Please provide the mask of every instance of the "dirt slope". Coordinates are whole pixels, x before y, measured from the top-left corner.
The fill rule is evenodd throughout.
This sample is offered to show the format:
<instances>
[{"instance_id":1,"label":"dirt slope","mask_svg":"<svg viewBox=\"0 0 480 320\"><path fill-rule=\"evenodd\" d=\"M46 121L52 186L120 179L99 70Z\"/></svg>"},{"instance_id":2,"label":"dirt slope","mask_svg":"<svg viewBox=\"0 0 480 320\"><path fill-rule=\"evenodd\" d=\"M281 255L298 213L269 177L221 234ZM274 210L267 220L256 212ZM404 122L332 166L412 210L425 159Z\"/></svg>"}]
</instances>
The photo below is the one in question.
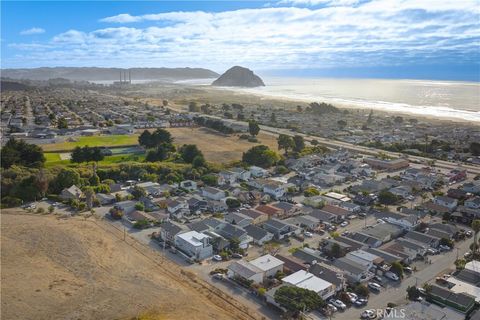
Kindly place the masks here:
<instances>
[{"instance_id":1,"label":"dirt slope","mask_svg":"<svg viewBox=\"0 0 480 320\"><path fill-rule=\"evenodd\" d=\"M60 220L54 217L1 214L1 319L123 319L136 316L148 310L156 310L159 319L232 319L239 318L235 314L214 304L196 289L190 288L167 275L152 261L91 221L73 220Z\"/></svg>"}]
</instances>

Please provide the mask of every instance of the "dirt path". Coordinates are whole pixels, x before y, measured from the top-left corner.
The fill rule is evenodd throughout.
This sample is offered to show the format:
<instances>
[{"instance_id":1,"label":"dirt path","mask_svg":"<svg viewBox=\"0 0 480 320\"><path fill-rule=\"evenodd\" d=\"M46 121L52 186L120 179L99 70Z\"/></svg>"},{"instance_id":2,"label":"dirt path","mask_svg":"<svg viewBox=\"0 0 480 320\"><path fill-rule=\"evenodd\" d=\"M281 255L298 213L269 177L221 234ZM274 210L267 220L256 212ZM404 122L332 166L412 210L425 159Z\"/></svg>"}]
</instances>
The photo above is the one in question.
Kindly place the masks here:
<instances>
[{"instance_id":1,"label":"dirt path","mask_svg":"<svg viewBox=\"0 0 480 320\"><path fill-rule=\"evenodd\" d=\"M2 210L1 219L1 299L2 319L127 319L152 310L158 319L261 319L258 315L250 311L231 297L198 279L192 274L187 274L171 262L163 259L159 254L129 238L123 242L123 233L104 221L73 219L61 219L51 216L17 214L13 211Z\"/></svg>"}]
</instances>

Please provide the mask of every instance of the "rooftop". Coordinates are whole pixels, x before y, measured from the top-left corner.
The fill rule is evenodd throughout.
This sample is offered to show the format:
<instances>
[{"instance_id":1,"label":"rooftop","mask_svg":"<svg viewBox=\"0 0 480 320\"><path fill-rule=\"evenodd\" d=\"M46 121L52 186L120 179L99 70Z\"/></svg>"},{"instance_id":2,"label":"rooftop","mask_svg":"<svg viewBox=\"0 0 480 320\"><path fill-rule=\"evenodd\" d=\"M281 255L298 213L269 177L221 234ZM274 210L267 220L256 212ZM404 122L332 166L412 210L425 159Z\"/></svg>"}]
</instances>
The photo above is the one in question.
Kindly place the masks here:
<instances>
[{"instance_id":1,"label":"rooftop","mask_svg":"<svg viewBox=\"0 0 480 320\"><path fill-rule=\"evenodd\" d=\"M282 279L283 283L288 283L301 288L311 290L318 293L332 286L332 284L304 270L300 270Z\"/></svg>"},{"instance_id":2,"label":"rooftop","mask_svg":"<svg viewBox=\"0 0 480 320\"><path fill-rule=\"evenodd\" d=\"M249 262L253 265L257 267L263 271L267 271L280 266L284 264L284 262L280 260L269 254L267 254L251 261Z\"/></svg>"}]
</instances>

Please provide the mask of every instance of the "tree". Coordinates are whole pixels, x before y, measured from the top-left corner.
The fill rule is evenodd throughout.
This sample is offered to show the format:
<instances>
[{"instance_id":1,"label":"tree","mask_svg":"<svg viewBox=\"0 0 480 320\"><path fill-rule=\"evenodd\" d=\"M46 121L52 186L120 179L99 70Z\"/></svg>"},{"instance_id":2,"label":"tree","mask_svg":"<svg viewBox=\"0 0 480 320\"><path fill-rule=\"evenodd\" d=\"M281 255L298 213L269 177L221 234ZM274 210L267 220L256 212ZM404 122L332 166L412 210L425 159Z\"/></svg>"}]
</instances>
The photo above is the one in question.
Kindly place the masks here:
<instances>
[{"instance_id":1,"label":"tree","mask_svg":"<svg viewBox=\"0 0 480 320\"><path fill-rule=\"evenodd\" d=\"M145 157L145 161L150 162L152 162L163 161L167 159L169 154L165 147L160 146L156 148L148 150L146 155Z\"/></svg>"},{"instance_id":2,"label":"tree","mask_svg":"<svg viewBox=\"0 0 480 320\"><path fill-rule=\"evenodd\" d=\"M453 248L454 244L453 240L446 238L441 238L439 242L439 245L443 245L448 246L451 248Z\"/></svg>"},{"instance_id":3,"label":"tree","mask_svg":"<svg viewBox=\"0 0 480 320\"><path fill-rule=\"evenodd\" d=\"M46 160L44 156L42 148L38 146L33 144L29 144L22 140L17 140L13 138L10 138L5 145L1 150L1 168L9 168L13 165L16 165L34 168L38 168L43 167Z\"/></svg>"},{"instance_id":4,"label":"tree","mask_svg":"<svg viewBox=\"0 0 480 320\"><path fill-rule=\"evenodd\" d=\"M146 190L142 187L138 186L134 186L131 191L132 196L137 200L141 198L146 196Z\"/></svg>"},{"instance_id":5,"label":"tree","mask_svg":"<svg viewBox=\"0 0 480 320\"><path fill-rule=\"evenodd\" d=\"M315 146L319 144L318 140L314 139L310 141L311 145Z\"/></svg>"},{"instance_id":6,"label":"tree","mask_svg":"<svg viewBox=\"0 0 480 320\"><path fill-rule=\"evenodd\" d=\"M278 162L280 158L279 158L278 154L271 150L265 145L259 145L253 147L244 153L241 160L247 164L257 166L264 168L268 168L272 166Z\"/></svg>"},{"instance_id":7,"label":"tree","mask_svg":"<svg viewBox=\"0 0 480 320\"><path fill-rule=\"evenodd\" d=\"M199 112L200 110L200 109L197 104L198 103L191 101L193 102L190 102L188 106L189 112Z\"/></svg>"},{"instance_id":8,"label":"tree","mask_svg":"<svg viewBox=\"0 0 480 320\"><path fill-rule=\"evenodd\" d=\"M229 243L229 247L231 251L235 253L239 251L240 249L240 240L237 238L232 238Z\"/></svg>"},{"instance_id":9,"label":"tree","mask_svg":"<svg viewBox=\"0 0 480 320\"><path fill-rule=\"evenodd\" d=\"M200 178L206 185L211 186L216 186L218 181L218 177L212 174L206 174Z\"/></svg>"},{"instance_id":10,"label":"tree","mask_svg":"<svg viewBox=\"0 0 480 320\"><path fill-rule=\"evenodd\" d=\"M317 293L311 290L301 288L293 286L282 286L275 292L274 297L274 301L289 311L293 313L299 313L300 311L304 311L318 309L324 306L325 303L320 297Z\"/></svg>"},{"instance_id":11,"label":"tree","mask_svg":"<svg viewBox=\"0 0 480 320\"><path fill-rule=\"evenodd\" d=\"M284 134L280 134L277 139L278 147L279 150L283 149L285 150L285 154L287 154L289 149L293 149L295 147L295 143L291 136Z\"/></svg>"},{"instance_id":12,"label":"tree","mask_svg":"<svg viewBox=\"0 0 480 320\"><path fill-rule=\"evenodd\" d=\"M79 147L77 146L72 152L70 161L74 163L90 162L91 161L97 162L102 160L104 159L104 155L99 147L88 147L90 146Z\"/></svg>"},{"instance_id":13,"label":"tree","mask_svg":"<svg viewBox=\"0 0 480 320\"><path fill-rule=\"evenodd\" d=\"M258 124L255 120L250 120L248 124L249 124L249 132L251 136L255 136L259 134L260 128Z\"/></svg>"},{"instance_id":14,"label":"tree","mask_svg":"<svg viewBox=\"0 0 480 320\"><path fill-rule=\"evenodd\" d=\"M294 143L294 151L299 152L300 152L305 148L305 144L304 139L303 137L299 135L295 135L293 139Z\"/></svg>"},{"instance_id":15,"label":"tree","mask_svg":"<svg viewBox=\"0 0 480 320\"><path fill-rule=\"evenodd\" d=\"M48 208L48 212L51 214L55 211L55 207L52 205L51 204Z\"/></svg>"},{"instance_id":16,"label":"tree","mask_svg":"<svg viewBox=\"0 0 480 320\"><path fill-rule=\"evenodd\" d=\"M480 143L478 142L471 142L470 145L470 152L475 156L480 156Z\"/></svg>"},{"instance_id":17,"label":"tree","mask_svg":"<svg viewBox=\"0 0 480 320\"><path fill-rule=\"evenodd\" d=\"M239 200L235 198L227 198L226 203L229 208L236 208L240 207L241 204Z\"/></svg>"},{"instance_id":18,"label":"tree","mask_svg":"<svg viewBox=\"0 0 480 320\"><path fill-rule=\"evenodd\" d=\"M180 148L179 153L180 151L180 155L184 162L188 163L192 163L195 158L195 157L199 156L203 157L203 155L196 145L192 144L188 145L184 145Z\"/></svg>"},{"instance_id":19,"label":"tree","mask_svg":"<svg viewBox=\"0 0 480 320\"><path fill-rule=\"evenodd\" d=\"M373 121L373 110L371 110L368 116L367 123L367 124L371 124Z\"/></svg>"},{"instance_id":20,"label":"tree","mask_svg":"<svg viewBox=\"0 0 480 320\"><path fill-rule=\"evenodd\" d=\"M403 278L404 271L403 268L402 264L401 264L397 261L393 261L391 265L390 271L396 274L399 278Z\"/></svg>"},{"instance_id":21,"label":"tree","mask_svg":"<svg viewBox=\"0 0 480 320\"><path fill-rule=\"evenodd\" d=\"M145 207L143 203L141 202L137 202L135 205L135 209L139 211L144 211L145 209Z\"/></svg>"},{"instance_id":22,"label":"tree","mask_svg":"<svg viewBox=\"0 0 480 320\"><path fill-rule=\"evenodd\" d=\"M62 117L57 120L57 128L60 129L67 129L68 127L68 123L66 119L67 118Z\"/></svg>"},{"instance_id":23,"label":"tree","mask_svg":"<svg viewBox=\"0 0 480 320\"><path fill-rule=\"evenodd\" d=\"M335 258L337 258L341 257L342 253L341 247L337 243L333 243L330 251L330 255Z\"/></svg>"},{"instance_id":24,"label":"tree","mask_svg":"<svg viewBox=\"0 0 480 320\"><path fill-rule=\"evenodd\" d=\"M361 284L357 284L354 289L355 293L360 296L363 297L368 297L370 292L366 286Z\"/></svg>"},{"instance_id":25,"label":"tree","mask_svg":"<svg viewBox=\"0 0 480 320\"><path fill-rule=\"evenodd\" d=\"M347 122L344 120L338 120L337 123L340 129L342 130L347 126Z\"/></svg>"},{"instance_id":26,"label":"tree","mask_svg":"<svg viewBox=\"0 0 480 320\"><path fill-rule=\"evenodd\" d=\"M195 168L205 167L206 166L206 162L203 156L204 155L198 155L193 159L192 164L192 166Z\"/></svg>"},{"instance_id":27,"label":"tree","mask_svg":"<svg viewBox=\"0 0 480 320\"><path fill-rule=\"evenodd\" d=\"M139 135L138 141L141 146L150 146L151 144L151 134L148 130L144 130L140 136Z\"/></svg>"},{"instance_id":28,"label":"tree","mask_svg":"<svg viewBox=\"0 0 480 320\"><path fill-rule=\"evenodd\" d=\"M415 286L408 286L407 291L407 293L408 299L413 300L419 299L420 293L417 287Z\"/></svg>"},{"instance_id":29,"label":"tree","mask_svg":"<svg viewBox=\"0 0 480 320\"><path fill-rule=\"evenodd\" d=\"M402 124L403 122L403 117L399 116L396 116L394 119L394 123L398 125Z\"/></svg>"},{"instance_id":30,"label":"tree","mask_svg":"<svg viewBox=\"0 0 480 320\"><path fill-rule=\"evenodd\" d=\"M471 226L474 233L473 247L474 247L472 251L474 255L475 255L478 249L478 241L477 243L478 234L480 231L480 219L476 219L472 221L472 225Z\"/></svg>"},{"instance_id":31,"label":"tree","mask_svg":"<svg viewBox=\"0 0 480 320\"><path fill-rule=\"evenodd\" d=\"M304 196L307 197L311 197L315 196L320 195L320 192L314 187L309 187L304 190Z\"/></svg>"},{"instance_id":32,"label":"tree","mask_svg":"<svg viewBox=\"0 0 480 320\"><path fill-rule=\"evenodd\" d=\"M52 182L53 188L54 188L56 193L58 193L65 188L69 188L73 185L75 185L79 186L80 184L81 179L79 174L76 170L69 168L63 168Z\"/></svg>"},{"instance_id":33,"label":"tree","mask_svg":"<svg viewBox=\"0 0 480 320\"><path fill-rule=\"evenodd\" d=\"M387 190L383 190L379 193L378 197L378 201L382 204L386 205L390 205L394 204L397 200L397 197L392 193Z\"/></svg>"},{"instance_id":34,"label":"tree","mask_svg":"<svg viewBox=\"0 0 480 320\"><path fill-rule=\"evenodd\" d=\"M467 261L464 259L459 259L454 262L454 263L456 267L457 270L463 270L465 267L465 265Z\"/></svg>"},{"instance_id":35,"label":"tree","mask_svg":"<svg viewBox=\"0 0 480 320\"><path fill-rule=\"evenodd\" d=\"M168 131L160 128L151 133L146 130L139 136L139 144L144 147L149 149L156 148L161 146L165 147L168 151L172 151L174 149L173 144L173 139Z\"/></svg>"}]
</instances>

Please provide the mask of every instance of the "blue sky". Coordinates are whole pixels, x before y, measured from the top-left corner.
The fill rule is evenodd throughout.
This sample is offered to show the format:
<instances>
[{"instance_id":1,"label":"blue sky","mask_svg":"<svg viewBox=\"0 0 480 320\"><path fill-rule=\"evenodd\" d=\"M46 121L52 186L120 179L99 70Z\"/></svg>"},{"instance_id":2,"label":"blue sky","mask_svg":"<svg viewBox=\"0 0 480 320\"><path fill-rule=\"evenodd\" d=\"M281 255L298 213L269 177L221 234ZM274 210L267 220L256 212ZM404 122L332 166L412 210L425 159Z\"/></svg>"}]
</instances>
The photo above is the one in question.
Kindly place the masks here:
<instances>
[{"instance_id":1,"label":"blue sky","mask_svg":"<svg viewBox=\"0 0 480 320\"><path fill-rule=\"evenodd\" d=\"M480 0L441 1L437 0L273 0L269 1L63 1L1 1L1 68L24 68L47 66L155 67L204 67L221 72L233 65L240 65L252 68L262 74L308 76L409 78L466 80L480 81Z\"/></svg>"}]
</instances>

